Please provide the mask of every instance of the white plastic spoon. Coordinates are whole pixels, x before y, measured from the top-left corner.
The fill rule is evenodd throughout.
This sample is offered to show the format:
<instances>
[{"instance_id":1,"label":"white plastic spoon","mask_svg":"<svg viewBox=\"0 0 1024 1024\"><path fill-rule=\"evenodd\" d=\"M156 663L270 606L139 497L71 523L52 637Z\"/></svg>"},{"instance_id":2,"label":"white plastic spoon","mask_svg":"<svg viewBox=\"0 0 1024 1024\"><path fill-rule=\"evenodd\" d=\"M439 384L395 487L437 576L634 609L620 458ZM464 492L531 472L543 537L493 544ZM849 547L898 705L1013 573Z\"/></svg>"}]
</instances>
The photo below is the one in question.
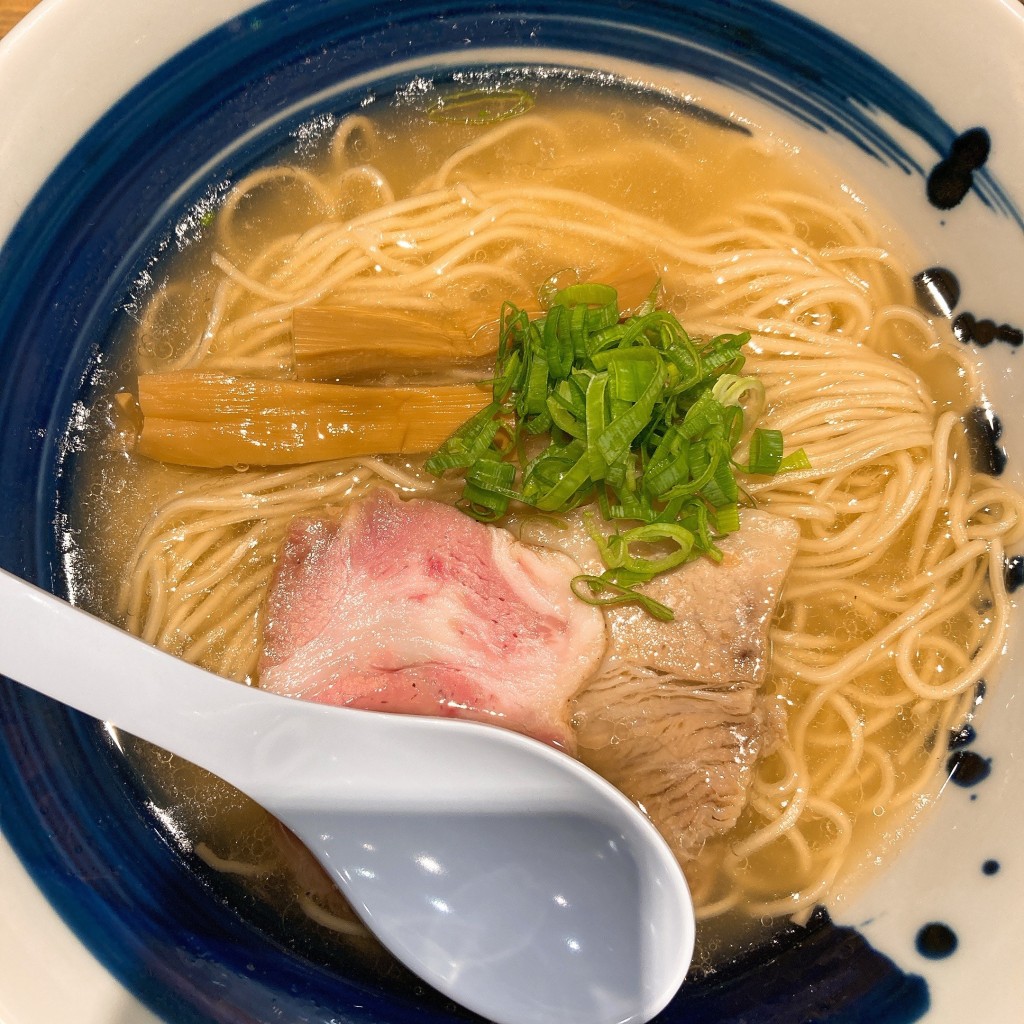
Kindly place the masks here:
<instances>
[{"instance_id":1,"label":"white plastic spoon","mask_svg":"<svg viewBox=\"0 0 1024 1024\"><path fill-rule=\"evenodd\" d=\"M167 655L6 572L0 571L0 673L202 766L249 795L295 832L323 865L376 936L417 975L460 1004L500 1024L624 1024L649 1020L667 1004L685 977L694 948L694 915L686 883L667 845L647 819L618 791L570 757L532 739L501 729L467 722L354 711L293 700L235 684Z\"/></svg>"}]
</instances>

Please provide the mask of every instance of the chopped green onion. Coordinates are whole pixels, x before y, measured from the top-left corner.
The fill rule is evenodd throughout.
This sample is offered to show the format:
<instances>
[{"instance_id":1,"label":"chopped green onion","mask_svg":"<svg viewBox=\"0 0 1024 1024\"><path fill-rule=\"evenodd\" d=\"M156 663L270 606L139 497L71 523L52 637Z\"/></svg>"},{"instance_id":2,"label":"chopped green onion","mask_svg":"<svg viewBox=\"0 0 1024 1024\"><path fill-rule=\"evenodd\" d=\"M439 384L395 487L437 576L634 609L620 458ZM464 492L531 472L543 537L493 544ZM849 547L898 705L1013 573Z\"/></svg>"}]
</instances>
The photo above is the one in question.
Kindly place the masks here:
<instances>
[{"instance_id":1,"label":"chopped green onion","mask_svg":"<svg viewBox=\"0 0 1024 1024\"><path fill-rule=\"evenodd\" d=\"M472 125L485 125L499 122L524 114L534 106L533 97L523 89L484 89L476 88L441 95L426 113L430 120L441 123Z\"/></svg>"},{"instance_id":2,"label":"chopped green onion","mask_svg":"<svg viewBox=\"0 0 1024 1024\"><path fill-rule=\"evenodd\" d=\"M586 603L601 606L612 606L631 603L639 604L650 614L661 621L673 621L674 611L666 605L632 588L615 583L605 574L601 576L587 575L578 575L571 580L571 588L575 596Z\"/></svg>"},{"instance_id":3,"label":"chopped green onion","mask_svg":"<svg viewBox=\"0 0 1024 1024\"><path fill-rule=\"evenodd\" d=\"M463 498L476 518L488 521L499 518L507 512L510 502L517 494L513 487L515 476L515 467L512 463L498 461L494 459L480 458L467 471Z\"/></svg>"},{"instance_id":4,"label":"chopped green onion","mask_svg":"<svg viewBox=\"0 0 1024 1024\"><path fill-rule=\"evenodd\" d=\"M809 458L803 448L801 448L785 456L780 462L776 473L782 473L791 472L802 470L811 469L812 465Z\"/></svg>"},{"instance_id":5,"label":"chopped green onion","mask_svg":"<svg viewBox=\"0 0 1024 1024\"><path fill-rule=\"evenodd\" d=\"M760 428L756 428L751 436L750 445L749 460L747 471L752 474L763 475L772 475L777 472L781 464L783 456L783 439L780 431Z\"/></svg>"},{"instance_id":6,"label":"chopped green onion","mask_svg":"<svg viewBox=\"0 0 1024 1024\"><path fill-rule=\"evenodd\" d=\"M497 419L500 409L496 403L492 403L476 414L456 431L426 463L425 467L430 473L438 475L448 469L457 468L468 468L489 452L501 425Z\"/></svg>"},{"instance_id":7,"label":"chopped green onion","mask_svg":"<svg viewBox=\"0 0 1024 1024\"><path fill-rule=\"evenodd\" d=\"M715 525L715 532L719 535L724 536L740 530L739 504L728 504L715 509L714 513Z\"/></svg>"},{"instance_id":8,"label":"chopped green onion","mask_svg":"<svg viewBox=\"0 0 1024 1024\"><path fill-rule=\"evenodd\" d=\"M589 513L585 518L591 536L601 553L604 562L615 575L624 569L633 579L646 581L687 561L695 539L691 532L678 524L648 524L606 537L596 528ZM658 544L665 542L673 545L675 550L661 557L646 557L634 554L631 549L632 544Z\"/></svg>"},{"instance_id":9,"label":"chopped green onion","mask_svg":"<svg viewBox=\"0 0 1024 1024\"><path fill-rule=\"evenodd\" d=\"M636 315L620 318L616 291L606 284L574 284L553 295L547 313L533 319L509 302L502 307L497 358L492 381L494 401L454 433L426 464L430 473L464 472L463 508L484 522L502 518L514 502L553 514L595 502L605 521L625 524L610 535L599 529L588 512L588 528L606 566L604 574L576 576L571 589L582 599L601 606L635 602L659 619L672 619L672 610L636 589L658 575L699 557L722 561L716 541L740 529L740 499L749 500L735 473L770 474L808 468L810 464L802 449L785 456L780 432L754 426L766 407L762 382L742 372L747 334L724 334L702 342L691 338L673 314L653 308L655 293ZM746 467L733 460L734 447L748 434L750 455Z\"/></svg>"}]
</instances>

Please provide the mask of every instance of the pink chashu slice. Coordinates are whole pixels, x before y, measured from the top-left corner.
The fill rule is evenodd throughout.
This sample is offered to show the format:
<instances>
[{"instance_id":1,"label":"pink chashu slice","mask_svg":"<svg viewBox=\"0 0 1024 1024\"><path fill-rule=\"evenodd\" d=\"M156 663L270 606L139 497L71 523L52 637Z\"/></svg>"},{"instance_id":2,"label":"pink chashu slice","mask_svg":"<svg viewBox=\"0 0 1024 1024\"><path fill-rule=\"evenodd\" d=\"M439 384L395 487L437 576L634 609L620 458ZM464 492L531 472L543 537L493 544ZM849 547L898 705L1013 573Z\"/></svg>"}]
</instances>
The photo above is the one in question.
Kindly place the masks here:
<instances>
[{"instance_id":1,"label":"pink chashu slice","mask_svg":"<svg viewBox=\"0 0 1024 1024\"><path fill-rule=\"evenodd\" d=\"M569 701L598 666L606 648L603 614L572 596L569 582L580 570L571 557L558 552L538 550L515 540L508 531L481 524L453 507L427 500L403 500L380 488L336 518L301 518L292 523L283 542L267 602L259 682L264 689L302 699L369 710L464 718L505 726L573 752Z\"/></svg>"}]
</instances>

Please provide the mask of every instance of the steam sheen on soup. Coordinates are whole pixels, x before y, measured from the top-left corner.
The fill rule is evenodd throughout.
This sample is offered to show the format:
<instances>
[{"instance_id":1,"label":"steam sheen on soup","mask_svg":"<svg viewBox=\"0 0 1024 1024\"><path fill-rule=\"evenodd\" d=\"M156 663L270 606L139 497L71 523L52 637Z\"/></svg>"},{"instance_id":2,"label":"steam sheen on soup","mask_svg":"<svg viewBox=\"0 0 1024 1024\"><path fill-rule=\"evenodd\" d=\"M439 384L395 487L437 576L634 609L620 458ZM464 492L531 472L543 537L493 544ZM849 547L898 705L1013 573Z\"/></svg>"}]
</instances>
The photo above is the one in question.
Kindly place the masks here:
<instances>
[{"instance_id":1,"label":"steam sheen on soup","mask_svg":"<svg viewBox=\"0 0 1024 1024\"><path fill-rule=\"evenodd\" d=\"M887 851L940 786L946 734L973 713L978 683L1002 649L1009 611L1002 571L1004 552L1022 539L1021 498L970 466L963 416L985 400L976 366L939 323L915 308L906 247L836 174L769 131L745 129L663 97L557 78L525 78L485 98L415 88L349 116L313 119L273 162L220 189L181 221L182 252L155 260L129 309L121 344L127 369L92 410L69 563L78 593L95 608L150 642L238 681L257 686L268 594L284 539L297 520L338 521L378 493L453 504L462 480L425 471L423 454L305 455L290 421L280 428L289 459L277 465L182 465L141 454L131 403L116 396L160 385L173 406L198 373L272 384L303 379L362 387L465 388L490 377L499 311L507 300L536 315L556 288L576 281L608 283L628 310L656 295L695 339L749 331L745 372L764 383L765 423L806 454L811 467L773 476L744 476L740 531L723 542L723 566L702 559L672 570L671 600L691 601L694 617L733 619L746 607L753 632L743 642L764 655L745 674L730 651L705 675L687 669L684 615L653 628L637 609L608 611L609 648L567 707L577 755L643 805L676 851L691 885L700 919L699 962L708 969L767 922L796 918L843 893L861 867ZM375 948L340 896L299 846L258 808L197 770L123 736L124 747L180 842L300 930L340 935L352 950ZM574 512L559 523L517 507L497 524L524 543L585 560L589 536ZM386 359L346 362L337 353L346 331L379 340Z\"/></svg>"}]
</instances>

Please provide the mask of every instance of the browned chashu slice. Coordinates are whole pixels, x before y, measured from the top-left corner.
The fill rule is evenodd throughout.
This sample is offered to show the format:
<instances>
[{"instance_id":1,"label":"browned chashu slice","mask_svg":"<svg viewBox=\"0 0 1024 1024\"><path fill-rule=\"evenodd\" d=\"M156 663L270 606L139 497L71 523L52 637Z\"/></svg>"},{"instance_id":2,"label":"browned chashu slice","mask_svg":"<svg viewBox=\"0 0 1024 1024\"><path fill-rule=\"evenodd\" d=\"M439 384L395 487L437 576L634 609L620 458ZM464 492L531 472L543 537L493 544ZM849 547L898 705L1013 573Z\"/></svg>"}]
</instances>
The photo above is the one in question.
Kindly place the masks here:
<instances>
[{"instance_id":1,"label":"browned chashu slice","mask_svg":"<svg viewBox=\"0 0 1024 1024\"><path fill-rule=\"evenodd\" d=\"M647 809L681 859L693 858L708 839L733 827L745 805L754 763L773 743L782 713L774 701L758 693L767 668L769 626L797 546L799 531L793 522L756 510L744 510L740 531L719 543L725 557L720 565L703 558L650 582L644 592L673 608L676 620L662 624L634 605L606 611L610 647L596 675L574 702L580 756ZM602 572L599 556L577 513L566 531L540 521L528 521L523 528L524 539L566 551L588 572Z\"/></svg>"}]
</instances>

